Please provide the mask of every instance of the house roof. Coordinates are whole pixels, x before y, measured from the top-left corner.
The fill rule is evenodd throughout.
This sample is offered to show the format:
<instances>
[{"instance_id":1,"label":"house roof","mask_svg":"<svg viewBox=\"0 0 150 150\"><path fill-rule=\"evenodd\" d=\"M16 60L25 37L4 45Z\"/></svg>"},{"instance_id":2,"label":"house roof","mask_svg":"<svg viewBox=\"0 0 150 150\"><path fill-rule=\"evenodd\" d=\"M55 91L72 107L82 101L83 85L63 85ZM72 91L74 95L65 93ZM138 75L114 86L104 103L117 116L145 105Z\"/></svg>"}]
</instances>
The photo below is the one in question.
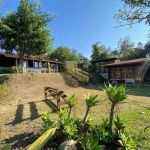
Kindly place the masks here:
<instances>
[{"instance_id":1,"label":"house roof","mask_svg":"<svg viewBox=\"0 0 150 150\"><path fill-rule=\"evenodd\" d=\"M115 60L119 59L116 57L112 58L109 58L96 60L91 61L91 63L106 62L109 61Z\"/></svg>"},{"instance_id":2,"label":"house roof","mask_svg":"<svg viewBox=\"0 0 150 150\"><path fill-rule=\"evenodd\" d=\"M123 61L119 61L117 62L104 65L103 64L104 67L115 66L125 65L132 64L137 64L142 63L148 61L150 62L150 58L139 58L141 59L136 59Z\"/></svg>"},{"instance_id":3,"label":"house roof","mask_svg":"<svg viewBox=\"0 0 150 150\"><path fill-rule=\"evenodd\" d=\"M57 63L61 64L59 63L62 63L54 60L50 60L49 57L43 57L43 60L39 60L41 59L37 56L24 56L24 59L27 60L39 61L46 62ZM5 57L12 58L18 58L19 60L19 55L17 54L10 53L0 52L0 55L4 55Z\"/></svg>"}]
</instances>

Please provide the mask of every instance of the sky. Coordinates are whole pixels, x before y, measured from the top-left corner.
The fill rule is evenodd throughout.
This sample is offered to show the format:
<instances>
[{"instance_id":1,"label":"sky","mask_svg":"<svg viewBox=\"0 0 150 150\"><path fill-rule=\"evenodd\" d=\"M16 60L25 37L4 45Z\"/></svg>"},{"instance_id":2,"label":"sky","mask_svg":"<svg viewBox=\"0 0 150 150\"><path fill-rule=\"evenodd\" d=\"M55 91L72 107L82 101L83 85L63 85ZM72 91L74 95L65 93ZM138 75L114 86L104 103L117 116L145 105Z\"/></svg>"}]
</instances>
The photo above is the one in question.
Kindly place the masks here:
<instances>
[{"instance_id":1,"label":"sky","mask_svg":"<svg viewBox=\"0 0 150 150\"><path fill-rule=\"evenodd\" d=\"M82 53L86 57L90 59L92 52L92 45L100 40L102 46L110 47L113 51L113 49L117 48L117 44L120 38L124 38L125 36L129 36L132 42L136 43L141 42L144 44L148 41L147 35L149 31L148 26L143 23L133 25L131 29L128 26L115 28L118 24L116 20L112 17L117 13L118 9L123 8L123 2L120 0L40 0L42 7L42 12L50 12L54 15L58 15L53 22L49 24L47 28L50 28L52 31L53 36L52 36L55 40L53 47L54 49L61 45L69 47L71 49L75 49L78 53ZM19 2L18 0L3 0L4 3L7 4L0 8L0 12L4 13L6 11L11 10L15 11L17 9Z\"/></svg>"}]
</instances>

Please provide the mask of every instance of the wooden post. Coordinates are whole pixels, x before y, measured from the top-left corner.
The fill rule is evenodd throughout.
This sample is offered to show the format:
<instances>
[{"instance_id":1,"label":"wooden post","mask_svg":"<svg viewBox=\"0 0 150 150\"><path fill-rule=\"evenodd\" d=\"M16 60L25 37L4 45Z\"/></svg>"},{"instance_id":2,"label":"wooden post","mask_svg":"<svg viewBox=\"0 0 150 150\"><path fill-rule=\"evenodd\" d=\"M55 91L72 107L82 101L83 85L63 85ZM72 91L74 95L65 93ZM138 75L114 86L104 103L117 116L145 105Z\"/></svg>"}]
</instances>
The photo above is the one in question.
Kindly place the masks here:
<instances>
[{"instance_id":1,"label":"wooden post","mask_svg":"<svg viewBox=\"0 0 150 150\"><path fill-rule=\"evenodd\" d=\"M15 62L16 68L18 66L17 63L17 57Z\"/></svg>"}]
</instances>

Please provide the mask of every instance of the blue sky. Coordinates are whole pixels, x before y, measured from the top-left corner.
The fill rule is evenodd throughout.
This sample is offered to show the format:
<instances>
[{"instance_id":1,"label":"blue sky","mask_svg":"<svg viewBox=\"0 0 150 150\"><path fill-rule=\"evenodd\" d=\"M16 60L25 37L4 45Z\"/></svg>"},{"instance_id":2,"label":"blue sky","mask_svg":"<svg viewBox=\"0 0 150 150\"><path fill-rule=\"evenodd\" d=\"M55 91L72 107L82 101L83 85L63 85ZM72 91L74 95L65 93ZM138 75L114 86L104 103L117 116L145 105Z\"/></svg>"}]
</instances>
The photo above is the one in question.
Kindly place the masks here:
<instances>
[{"instance_id":1,"label":"blue sky","mask_svg":"<svg viewBox=\"0 0 150 150\"><path fill-rule=\"evenodd\" d=\"M39 0L42 5L42 10L46 12L52 12L55 16L56 14L60 15L53 21L55 22L50 23L48 27L52 29L53 38L56 38L53 47L55 48L60 45L67 46L72 49L76 49L78 53L82 53L86 57L90 58L92 51L92 45L98 41L100 41L102 45L104 45L113 49L117 48L117 44L120 38L123 38L128 35L131 39L131 41L136 43L141 42L145 44L148 39L147 35L150 29L144 23L140 24L134 24L131 29L127 26L123 27L115 28L116 25L118 25L116 21L113 17L119 9L123 7L123 3L119 0L63 0ZM1 8L1 12L8 10L16 10L18 4L18 0L8 1L10 0L2 0L8 5Z\"/></svg>"}]
</instances>

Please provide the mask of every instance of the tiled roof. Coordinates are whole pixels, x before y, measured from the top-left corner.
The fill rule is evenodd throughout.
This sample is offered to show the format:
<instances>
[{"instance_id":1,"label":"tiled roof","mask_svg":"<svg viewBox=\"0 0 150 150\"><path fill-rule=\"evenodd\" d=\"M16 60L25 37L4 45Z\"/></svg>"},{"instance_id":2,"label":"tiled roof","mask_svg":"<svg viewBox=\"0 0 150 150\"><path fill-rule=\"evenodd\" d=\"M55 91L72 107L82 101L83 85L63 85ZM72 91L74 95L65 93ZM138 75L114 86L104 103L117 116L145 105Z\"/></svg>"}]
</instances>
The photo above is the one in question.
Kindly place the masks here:
<instances>
[{"instance_id":1,"label":"tiled roof","mask_svg":"<svg viewBox=\"0 0 150 150\"><path fill-rule=\"evenodd\" d=\"M0 52L0 55L4 55L5 57L12 58L19 58L18 54L14 54L2 52ZM24 56L24 59L28 60L39 61L41 60L39 58L38 56ZM47 57L43 57L43 60L40 61L42 61L50 62L55 63L61 63L59 62L54 61L56 60L51 60Z\"/></svg>"},{"instance_id":2,"label":"tiled roof","mask_svg":"<svg viewBox=\"0 0 150 150\"><path fill-rule=\"evenodd\" d=\"M123 65L132 64L142 63L146 61L150 61L150 58L142 58L138 59L130 60L123 61L119 61L114 63L103 65L104 67L115 66Z\"/></svg>"}]
</instances>

